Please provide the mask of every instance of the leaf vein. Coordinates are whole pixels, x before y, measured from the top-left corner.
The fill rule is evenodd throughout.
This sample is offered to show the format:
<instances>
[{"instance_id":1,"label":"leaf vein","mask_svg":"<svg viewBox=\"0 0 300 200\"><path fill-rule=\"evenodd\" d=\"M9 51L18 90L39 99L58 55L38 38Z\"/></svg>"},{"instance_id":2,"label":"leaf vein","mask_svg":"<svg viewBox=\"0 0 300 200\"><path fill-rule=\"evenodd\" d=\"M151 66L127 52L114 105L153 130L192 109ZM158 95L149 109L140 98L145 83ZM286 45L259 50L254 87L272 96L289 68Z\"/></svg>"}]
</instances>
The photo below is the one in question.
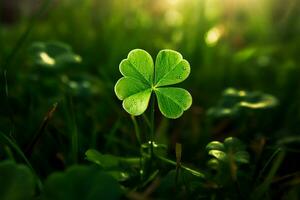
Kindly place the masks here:
<instances>
[{"instance_id":1,"label":"leaf vein","mask_svg":"<svg viewBox=\"0 0 300 200\"><path fill-rule=\"evenodd\" d=\"M176 68L182 61L181 59L179 62L172 66L173 68L168 72L161 78L160 79L156 84L157 86L164 78L165 80L165 77L169 75L171 72L175 71ZM174 65L175 67L173 67Z\"/></svg>"},{"instance_id":2,"label":"leaf vein","mask_svg":"<svg viewBox=\"0 0 300 200\"><path fill-rule=\"evenodd\" d=\"M134 71L138 73L143 80L144 81L140 80L144 83L147 83L147 85L152 83L149 83L149 82L146 78L135 66L130 60L128 60L130 65L133 69Z\"/></svg>"}]
</instances>

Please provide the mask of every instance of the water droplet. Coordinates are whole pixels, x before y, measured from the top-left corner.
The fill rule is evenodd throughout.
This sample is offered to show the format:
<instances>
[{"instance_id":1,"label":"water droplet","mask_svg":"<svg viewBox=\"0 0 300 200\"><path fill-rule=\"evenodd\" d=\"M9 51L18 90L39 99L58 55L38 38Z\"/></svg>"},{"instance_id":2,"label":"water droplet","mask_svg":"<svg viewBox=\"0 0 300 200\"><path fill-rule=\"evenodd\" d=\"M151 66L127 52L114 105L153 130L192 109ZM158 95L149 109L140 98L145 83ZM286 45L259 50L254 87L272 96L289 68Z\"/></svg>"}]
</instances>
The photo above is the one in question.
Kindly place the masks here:
<instances>
[{"instance_id":1,"label":"water droplet","mask_svg":"<svg viewBox=\"0 0 300 200\"><path fill-rule=\"evenodd\" d=\"M187 70L186 66L183 66L183 70Z\"/></svg>"},{"instance_id":2,"label":"water droplet","mask_svg":"<svg viewBox=\"0 0 300 200\"><path fill-rule=\"evenodd\" d=\"M138 103L134 100L132 100L133 105L136 106L137 104Z\"/></svg>"},{"instance_id":3,"label":"water droplet","mask_svg":"<svg viewBox=\"0 0 300 200\"><path fill-rule=\"evenodd\" d=\"M182 76L178 75L180 76L175 77L178 79L182 79Z\"/></svg>"}]
</instances>

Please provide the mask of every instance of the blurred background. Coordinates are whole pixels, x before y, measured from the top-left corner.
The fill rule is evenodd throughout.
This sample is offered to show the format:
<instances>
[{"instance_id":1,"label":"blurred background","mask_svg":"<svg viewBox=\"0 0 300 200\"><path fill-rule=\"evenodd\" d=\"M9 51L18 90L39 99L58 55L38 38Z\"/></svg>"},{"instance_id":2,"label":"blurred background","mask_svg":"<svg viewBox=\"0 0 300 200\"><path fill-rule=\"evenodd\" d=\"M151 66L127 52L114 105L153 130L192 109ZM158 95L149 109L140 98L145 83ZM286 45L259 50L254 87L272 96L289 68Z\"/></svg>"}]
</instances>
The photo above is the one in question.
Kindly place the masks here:
<instances>
[{"instance_id":1,"label":"blurred background","mask_svg":"<svg viewBox=\"0 0 300 200\"><path fill-rule=\"evenodd\" d=\"M294 0L159 0L0 0L0 64L1 72L0 125L1 131L13 138L24 149L30 144L39 130L44 117L56 102L57 108L47 127L39 137L31 156L33 166L38 166L38 173L44 176L55 170L62 169L74 162L84 162L84 153L89 147L120 155L131 155L138 154L132 123L129 116L123 109L113 90L114 85L121 76L118 67L121 60L125 58L130 50L137 48L146 49L154 59L159 50L168 48L179 51L192 67L190 77L180 85L189 90L193 97L193 106L178 120L167 120L157 112L157 141L168 144L172 157L176 141L183 144L183 159L199 166L204 165L201 160L205 145L213 139L235 136L245 141L259 152L258 144L267 144L270 150L281 144L291 149L291 157L299 156L300 111L300 1ZM249 95L252 103L248 111L231 111L226 98L232 94L241 97ZM263 105L260 101L266 97L271 97L271 105ZM74 140L78 141L78 151L74 158ZM142 116L138 121L145 130Z\"/></svg>"}]
</instances>

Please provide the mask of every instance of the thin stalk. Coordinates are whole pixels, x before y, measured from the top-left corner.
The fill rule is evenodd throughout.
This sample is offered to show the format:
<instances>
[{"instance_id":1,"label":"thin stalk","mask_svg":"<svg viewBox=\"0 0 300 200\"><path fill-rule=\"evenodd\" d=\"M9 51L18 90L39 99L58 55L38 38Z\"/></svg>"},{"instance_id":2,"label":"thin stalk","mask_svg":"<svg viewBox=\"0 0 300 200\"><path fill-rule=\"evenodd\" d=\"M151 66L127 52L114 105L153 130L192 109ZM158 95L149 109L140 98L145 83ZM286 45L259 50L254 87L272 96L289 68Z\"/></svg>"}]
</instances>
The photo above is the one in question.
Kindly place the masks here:
<instances>
[{"instance_id":1,"label":"thin stalk","mask_svg":"<svg viewBox=\"0 0 300 200\"><path fill-rule=\"evenodd\" d=\"M71 135L72 147L72 151L73 161L74 163L78 163L78 148L79 150L78 143L79 143L78 136L78 132L76 123L76 119L74 109L72 97L70 99L70 104L71 120L71 131L72 137Z\"/></svg>"},{"instance_id":2,"label":"thin stalk","mask_svg":"<svg viewBox=\"0 0 300 200\"><path fill-rule=\"evenodd\" d=\"M107 141L105 147L105 149L107 149L111 146L114 141L112 140L116 138L115 134L118 129L119 129L121 124L120 122L121 122L119 118L115 123L110 131L105 137L107 137L108 140ZM98 132L94 131L95 133L94 140L96 140L97 137L96 133ZM95 141L94 147L95 149L96 147L96 143Z\"/></svg>"},{"instance_id":3,"label":"thin stalk","mask_svg":"<svg viewBox=\"0 0 300 200\"><path fill-rule=\"evenodd\" d=\"M5 102L7 106L9 114L9 118L11 125L11 129L14 134L15 127L14 118L14 112L11 106L9 99L8 80L7 82L7 70L4 70L3 74L4 78L4 83L5 87L4 85L5 97Z\"/></svg>"},{"instance_id":4,"label":"thin stalk","mask_svg":"<svg viewBox=\"0 0 300 200\"><path fill-rule=\"evenodd\" d=\"M131 115L131 117L134 127L137 140L140 146L142 144L141 141L141 136L139 127L136 120L135 116Z\"/></svg>"},{"instance_id":5,"label":"thin stalk","mask_svg":"<svg viewBox=\"0 0 300 200\"><path fill-rule=\"evenodd\" d=\"M131 115L131 118L134 126L136 137L140 147L140 152L139 163L141 171L140 172L140 176L141 180L143 180L144 172L143 158L142 143L141 138L140 129L136 120L135 116Z\"/></svg>"},{"instance_id":6,"label":"thin stalk","mask_svg":"<svg viewBox=\"0 0 300 200\"><path fill-rule=\"evenodd\" d=\"M78 161L78 147L79 149L78 141L79 143L78 136L78 132L77 128L76 119L73 102L72 96L67 94L64 100L64 104L65 112L68 128L68 130L70 134L70 137L69 135L71 142L70 147L70 151L71 155L70 155L72 163L77 163Z\"/></svg>"},{"instance_id":7,"label":"thin stalk","mask_svg":"<svg viewBox=\"0 0 300 200\"><path fill-rule=\"evenodd\" d=\"M1 131L0 134L0 143L2 143L10 146L24 161L30 169L34 175L36 180L39 191L41 191L43 186L41 181L34 169L25 155L18 145L3 133Z\"/></svg>"},{"instance_id":8,"label":"thin stalk","mask_svg":"<svg viewBox=\"0 0 300 200\"><path fill-rule=\"evenodd\" d=\"M142 158L143 160L142 155L143 155L141 145L142 145L141 140L140 130L137 122L135 116L131 115L131 118L134 126L136 137L140 147L140 154L139 161L140 169L143 169L140 171L144 172L143 162ZM140 173L141 177L141 181L143 178L143 173Z\"/></svg>"},{"instance_id":9,"label":"thin stalk","mask_svg":"<svg viewBox=\"0 0 300 200\"><path fill-rule=\"evenodd\" d=\"M190 168L182 164L180 164L180 168L185 170L194 175L200 178L203 178L204 180L205 176L203 173L202 173L196 170ZM176 167L178 166L177 162L174 161L164 157L158 155L154 155L157 156L155 157L162 161L169 164L174 166Z\"/></svg>"},{"instance_id":10,"label":"thin stalk","mask_svg":"<svg viewBox=\"0 0 300 200\"><path fill-rule=\"evenodd\" d=\"M261 178L263 174L272 161L276 156L276 155L282 151L281 147L280 149L279 147L270 157L267 161L266 163L260 172L256 180L258 182Z\"/></svg>"},{"instance_id":11,"label":"thin stalk","mask_svg":"<svg viewBox=\"0 0 300 200\"><path fill-rule=\"evenodd\" d=\"M146 123L149 128L151 127L151 124L148 117L146 116L148 115L142 114L142 116L144 119Z\"/></svg>"},{"instance_id":12,"label":"thin stalk","mask_svg":"<svg viewBox=\"0 0 300 200\"><path fill-rule=\"evenodd\" d=\"M155 124L155 98L153 94L152 93L151 109L151 120L150 135L150 158L152 161L153 157L153 151L154 153L153 146L154 136L155 128L154 130Z\"/></svg>"},{"instance_id":13,"label":"thin stalk","mask_svg":"<svg viewBox=\"0 0 300 200\"><path fill-rule=\"evenodd\" d=\"M5 151L9 159L16 163L16 161L11 150L9 146L5 145L4 148Z\"/></svg>"},{"instance_id":14,"label":"thin stalk","mask_svg":"<svg viewBox=\"0 0 300 200\"><path fill-rule=\"evenodd\" d=\"M285 151L281 150L280 150L276 158L273 162L273 164L270 170L263 183L262 183L255 189L251 198L250 199L256 200L260 199L264 199L263 198L269 189L275 175L279 168L282 163L285 156Z\"/></svg>"},{"instance_id":15,"label":"thin stalk","mask_svg":"<svg viewBox=\"0 0 300 200\"><path fill-rule=\"evenodd\" d=\"M45 130L51 119L53 115L56 110L58 103L56 102L52 107L46 114L38 130L33 137L32 141L30 142L25 151L25 153L28 157L29 156L32 154L34 148L38 142L42 135L45 131Z\"/></svg>"}]
</instances>

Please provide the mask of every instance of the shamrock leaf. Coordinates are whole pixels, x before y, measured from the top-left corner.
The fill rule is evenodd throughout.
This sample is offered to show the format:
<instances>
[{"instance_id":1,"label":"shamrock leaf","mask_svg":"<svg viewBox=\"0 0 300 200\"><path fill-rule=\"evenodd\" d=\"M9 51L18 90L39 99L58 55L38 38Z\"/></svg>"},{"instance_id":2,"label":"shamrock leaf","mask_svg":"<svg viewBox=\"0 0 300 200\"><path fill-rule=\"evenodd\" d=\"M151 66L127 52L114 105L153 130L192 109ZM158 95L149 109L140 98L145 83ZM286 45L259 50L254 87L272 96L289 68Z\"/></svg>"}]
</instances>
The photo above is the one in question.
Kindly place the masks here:
<instances>
[{"instance_id":1,"label":"shamrock leaf","mask_svg":"<svg viewBox=\"0 0 300 200\"><path fill-rule=\"evenodd\" d=\"M279 102L274 96L267 94L259 92L251 92L242 90L238 90L233 88L227 88L223 93L222 97L217 106L213 107L208 110L208 116L214 119L218 119L227 117L232 118L240 118L241 114L245 111L258 110L264 110L271 109L277 106Z\"/></svg>"},{"instance_id":2,"label":"shamrock leaf","mask_svg":"<svg viewBox=\"0 0 300 200\"><path fill-rule=\"evenodd\" d=\"M119 67L121 73L124 77L120 78L116 84L114 89L117 96L120 100L123 100L123 108L130 114L135 116L143 114L148 106L152 93L154 92L157 98L160 111L166 118L177 118L181 116L185 110L186 110L192 105L192 98L189 92L182 88L170 87L164 87L179 83L186 79L190 72L190 67L188 62L184 60L181 54L172 50L161 50L158 54L154 65L151 55L145 51L140 49L136 49L129 52L127 59L122 60Z\"/></svg>"},{"instance_id":3,"label":"shamrock leaf","mask_svg":"<svg viewBox=\"0 0 300 200\"><path fill-rule=\"evenodd\" d=\"M224 143L219 142L217 141L213 141L209 143L206 147L206 149L208 152L208 154L214 157L213 162L217 162L214 160L217 159L218 161L227 162L228 160L228 156L232 156L235 162L239 163L240 164L245 164L249 163L249 154L245 149L245 145L238 139L233 137L229 137L224 140Z\"/></svg>"},{"instance_id":4,"label":"shamrock leaf","mask_svg":"<svg viewBox=\"0 0 300 200\"><path fill-rule=\"evenodd\" d=\"M218 141L213 141L207 144L206 149L208 153L211 157L207 163L208 167L212 170L212 175L217 184L223 187L226 187L232 184L232 181L236 181L238 179L242 178L242 174L243 174L241 166L247 164L249 164L250 160L250 154L246 151L246 147L240 139L233 137L227 137L223 143Z\"/></svg>"},{"instance_id":5,"label":"shamrock leaf","mask_svg":"<svg viewBox=\"0 0 300 200\"><path fill-rule=\"evenodd\" d=\"M60 42L36 42L31 45L30 49L29 49L33 57L34 63L39 66L50 69L58 69L62 68L82 62L81 61L81 57L73 52L72 48L68 45Z\"/></svg>"}]
</instances>

